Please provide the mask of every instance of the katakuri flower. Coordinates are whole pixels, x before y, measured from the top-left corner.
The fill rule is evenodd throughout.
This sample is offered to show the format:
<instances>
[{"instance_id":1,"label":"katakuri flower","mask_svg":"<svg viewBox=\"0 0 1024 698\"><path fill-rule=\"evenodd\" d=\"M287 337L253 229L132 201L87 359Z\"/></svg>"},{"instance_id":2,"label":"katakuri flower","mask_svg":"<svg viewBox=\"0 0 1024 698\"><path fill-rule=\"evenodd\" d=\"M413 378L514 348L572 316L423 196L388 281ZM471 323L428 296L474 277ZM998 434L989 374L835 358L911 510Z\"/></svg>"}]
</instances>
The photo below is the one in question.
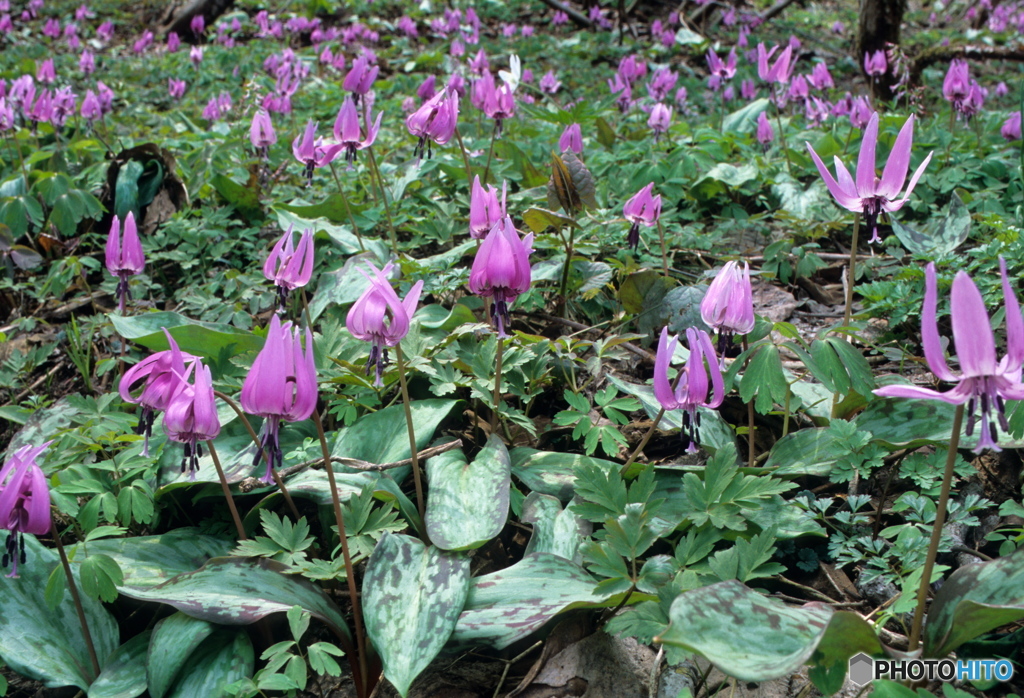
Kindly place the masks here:
<instances>
[{"instance_id":1,"label":"katakuri flower","mask_svg":"<svg viewBox=\"0 0 1024 698\"><path fill-rule=\"evenodd\" d=\"M759 115L757 120L756 137L758 141L763 147L767 151L770 144L774 138L774 129L764 110Z\"/></svg>"},{"instance_id":2,"label":"katakuri flower","mask_svg":"<svg viewBox=\"0 0 1024 698\"><path fill-rule=\"evenodd\" d=\"M578 123L573 123L564 130L559 140L559 150L563 152L570 150L578 155L582 155L583 149L581 127Z\"/></svg>"},{"instance_id":3,"label":"katakuri flower","mask_svg":"<svg viewBox=\"0 0 1024 698\"><path fill-rule=\"evenodd\" d=\"M858 161L855 181L837 155L834 159L838 180L832 176L810 144L806 145L828 189L840 206L854 212L862 212L865 217L866 226L872 232L871 243L880 241L877 229L877 219L882 211L891 212L899 210L908 199L931 158L932 152L928 155L913 174L902 198L897 198L906 180L912 147L914 116L910 115L898 134L880 179L875 176L875 151L878 135L878 114L874 113L865 130Z\"/></svg>"},{"instance_id":4,"label":"katakuri flower","mask_svg":"<svg viewBox=\"0 0 1024 698\"><path fill-rule=\"evenodd\" d=\"M494 226L505 217L505 186L503 185L502 195L499 201L497 189L488 184L486 188L481 185L478 174L474 179L471 190L469 221L469 231L472 238L482 240Z\"/></svg>"},{"instance_id":5,"label":"katakuri flower","mask_svg":"<svg viewBox=\"0 0 1024 698\"><path fill-rule=\"evenodd\" d=\"M749 265L744 261L742 271L736 261L729 261L721 269L710 284L700 305L700 311L703 322L719 333L719 349L723 351L730 342L734 334L748 334L753 328L755 323Z\"/></svg>"},{"instance_id":6,"label":"katakuri flower","mask_svg":"<svg viewBox=\"0 0 1024 698\"><path fill-rule=\"evenodd\" d=\"M380 270L368 262L371 274L359 270L371 284L350 309L346 318L346 327L352 335L361 340L371 342L371 350L366 365L366 374L375 373L375 387L383 387L382 375L389 362L388 349L395 346L408 334L412 317L415 313L423 286L423 281L416 282L409 291L404 300L400 300L387 277L395 266L390 263Z\"/></svg>"},{"instance_id":7,"label":"katakuri flower","mask_svg":"<svg viewBox=\"0 0 1024 698\"><path fill-rule=\"evenodd\" d=\"M792 46L787 46L779 55L773 64L769 65L769 61L779 47L774 45L770 51L766 50L764 44L760 43L757 48L757 58L758 74L761 80L769 84L783 84L788 83L791 71Z\"/></svg>"},{"instance_id":8,"label":"katakuri flower","mask_svg":"<svg viewBox=\"0 0 1024 698\"><path fill-rule=\"evenodd\" d=\"M163 428L169 439L184 444L181 471L189 470L190 480L194 482L199 466L199 459L204 455L200 442L212 440L219 435L220 430L210 369L197 359L189 367L184 375L178 377L178 383L166 409L163 422ZM194 382L190 384L189 379L194 372Z\"/></svg>"},{"instance_id":9,"label":"katakuri flower","mask_svg":"<svg viewBox=\"0 0 1024 698\"><path fill-rule=\"evenodd\" d=\"M155 353L128 369L122 377L119 386L119 394L124 401L143 407L134 433L144 436L143 455L148 456L148 440L151 435L156 413L166 409L178 386L179 376L185 375L188 365L197 360L194 356L181 351L170 333L164 329L170 349ZM138 397L133 397L131 393L141 381L142 389Z\"/></svg>"},{"instance_id":10,"label":"katakuri flower","mask_svg":"<svg viewBox=\"0 0 1024 698\"><path fill-rule=\"evenodd\" d=\"M379 67L371 64L367 55L363 54L354 60L350 69L343 82L343 89L352 93L354 101L358 104L360 98L368 93L371 89L379 71Z\"/></svg>"},{"instance_id":11,"label":"katakuri flower","mask_svg":"<svg viewBox=\"0 0 1024 698\"><path fill-rule=\"evenodd\" d=\"M292 144L293 154L296 159L304 165L304 174L307 180L307 185L312 186L313 169L331 163L341 149L341 145L335 145L324 147L322 138L316 138L317 123L310 120L303 135L296 137Z\"/></svg>"},{"instance_id":12,"label":"katakuri flower","mask_svg":"<svg viewBox=\"0 0 1024 698\"><path fill-rule=\"evenodd\" d=\"M529 257L532 251L533 233L528 234L521 240L510 217L506 216L494 225L479 247L471 269L469 287L474 294L493 297L491 312L499 337L507 337L506 328L510 323L509 305L521 294L529 290L532 278Z\"/></svg>"},{"instance_id":13,"label":"katakuri flower","mask_svg":"<svg viewBox=\"0 0 1024 698\"><path fill-rule=\"evenodd\" d=\"M866 74L873 77L878 77L883 76L887 73L888 66L885 50L879 50L872 53L865 53L864 60L864 69Z\"/></svg>"},{"instance_id":14,"label":"katakuri flower","mask_svg":"<svg viewBox=\"0 0 1024 698\"><path fill-rule=\"evenodd\" d=\"M961 59L952 59L943 83L943 96L957 111L961 111L961 105L970 97L971 89L971 81L967 62Z\"/></svg>"},{"instance_id":15,"label":"katakuri flower","mask_svg":"<svg viewBox=\"0 0 1024 698\"><path fill-rule=\"evenodd\" d=\"M18 578L18 564L27 564L23 534L43 535L49 533L51 528L50 497L47 479L36 461L37 457L50 445L50 441L39 446L25 445L9 456L0 472L0 528L10 531L6 539L2 562L2 568L12 567L11 572L7 574L7 578Z\"/></svg>"},{"instance_id":16,"label":"katakuri flower","mask_svg":"<svg viewBox=\"0 0 1024 698\"><path fill-rule=\"evenodd\" d=\"M640 238L640 224L650 228L657 224L661 211L661 195L653 195L654 182L651 182L626 202L623 209L624 217L632 223L627 238L627 243L635 252L639 244Z\"/></svg>"},{"instance_id":17,"label":"katakuri flower","mask_svg":"<svg viewBox=\"0 0 1024 698\"><path fill-rule=\"evenodd\" d=\"M336 119L334 126L334 136L345 155L345 161L351 165L355 161L357 151L370 147L376 139L380 126L383 112L378 112L376 120L369 128L367 135L363 139L360 124L359 113L355 103L351 97L346 97ZM368 109L366 115L366 123L369 124L372 117ZM364 100L364 105L370 106L368 101Z\"/></svg>"},{"instance_id":18,"label":"katakuri flower","mask_svg":"<svg viewBox=\"0 0 1024 698\"><path fill-rule=\"evenodd\" d=\"M269 147L277 142L276 134L268 111L262 108L258 108L254 113L250 128L250 142L263 160L268 158Z\"/></svg>"},{"instance_id":19,"label":"katakuri flower","mask_svg":"<svg viewBox=\"0 0 1024 698\"><path fill-rule=\"evenodd\" d=\"M994 335L982 295L965 271L957 272L952 285L950 311L953 339L960 363L961 375L953 374L944 357L937 324L937 283L934 263L929 263L925 272L925 294L922 312L922 341L925 358L936 377L943 381L956 382L957 386L944 393L914 385L890 385L874 390L875 394L884 397L937 399L955 405L967 404L967 435L972 436L980 412L981 427L975 453L987 448L998 451L996 421L1004 431L1009 431L1004 400L1024 400L1024 384L1020 383L1024 360L1024 324L1017 299L1011 288L1004 259L999 257L1005 311L1007 340L1006 353L1001 360L997 356Z\"/></svg>"},{"instance_id":20,"label":"katakuri flower","mask_svg":"<svg viewBox=\"0 0 1024 698\"><path fill-rule=\"evenodd\" d=\"M313 231L308 228L302 232L297 247L293 243L293 229L290 225L287 231L281 236L268 256L263 267L263 272L266 278L275 284L278 295L280 308L283 309L287 301L289 292L307 285L312 275L314 263L314 248Z\"/></svg>"},{"instance_id":21,"label":"katakuri flower","mask_svg":"<svg viewBox=\"0 0 1024 698\"><path fill-rule=\"evenodd\" d=\"M413 154L421 158L425 153L428 158L432 156L431 143L446 145L454 135L457 125L459 106L459 95L448 86L424 103L415 111L406 118L406 125L411 135L418 137L418 142Z\"/></svg>"},{"instance_id":22,"label":"katakuri flower","mask_svg":"<svg viewBox=\"0 0 1024 698\"><path fill-rule=\"evenodd\" d=\"M673 109L663 103L658 103L652 108L647 122L653 133L656 140L667 131L671 124Z\"/></svg>"},{"instance_id":23,"label":"katakuri flower","mask_svg":"<svg viewBox=\"0 0 1024 698\"><path fill-rule=\"evenodd\" d=\"M247 413L265 417L260 444L253 462L254 467L267 453L267 465L262 481L273 482L272 468L283 465L283 454L279 441L280 421L296 422L308 419L315 410L318 392L316 370L314 362L312 335L308 327L302 332L290 322L282 324L277 314L273 314L264 346L257 356L244 381L240 397L241 406ZM305 351L302 345L303 333L305 337Z\"/></svg>"},{"instance_id":24,"label":"katakuri flower","mask_svg":"<svg viewBox=\"0 0 1024 698\"><path fill-rule=\"evenodd\" d=\"M729 80L735 75L736 71L737 57L734 47L728 55L724 62L713 49L709 49L706 55L706 61L711 75L718 77L722 80Z\"/></svg>"},{"instance_id":25,"label":"katakuri flower","mask_svg":"<svg viewBox=\"0 0 1024 698\"><path fill-rule=\"evenodd\" d=\"M145 266L145 260L133 213L129 212L125 218L122 237L121 223L118 216L114 215L105 248L105 260L107 271L118 278L117 292L119 312L124 313L126 301L131 299L128 277L142 273Z\"/></svg>"},{"instance_id":26,"label":"katakuri flower","mask_svg":"<svg viewBox=\"0 0 1024 698\"><path fill-rule=\"evenodd\" d=\"M690 328L686 330L690 354L686 366L679 371L675 388L670 383L668 372L679 337L670 337L666 326L661 333L658 346L654 371L654 395L665 410L683 410L681 435L688 437L688 452L695 452L700 445L700 418L699 407L717 408L724 401L724 382L714 348L706 331ZM714 390L709 401L709 382Z\"/></svg>"},{"instance_id":27,"label":"katakuri flower","mask_svg":"<svg viewBox=\"0 0 1024 698\"><path fill-rule=\"evenodd\" d=\"M1016 111L1011 114L1002 125L1000 132L1004 139L1010 141L1021 140L1022 136L1022 124L1021 111Z\"/></svg>"}]
</instances>

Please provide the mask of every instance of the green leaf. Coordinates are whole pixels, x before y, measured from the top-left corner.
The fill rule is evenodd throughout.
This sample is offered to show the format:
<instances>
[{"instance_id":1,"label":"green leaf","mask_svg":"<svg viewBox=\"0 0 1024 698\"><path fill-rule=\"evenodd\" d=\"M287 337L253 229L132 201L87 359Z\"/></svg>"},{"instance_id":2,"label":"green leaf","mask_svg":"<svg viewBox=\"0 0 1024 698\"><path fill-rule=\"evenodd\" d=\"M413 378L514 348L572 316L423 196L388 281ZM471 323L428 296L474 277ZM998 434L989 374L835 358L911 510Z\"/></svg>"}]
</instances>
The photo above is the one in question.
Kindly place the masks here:
<instances>
[{"instance_id":1,"label":"green leaf","mask_svg":"<svg viewBox=\"0 0 1024 698\"><path fill-rule=\"evenodd\" d=\"M861 414L854 420L860 429L871 432L874 438L893 450L904 448L914 449L924 445L948 443L951 436L954 406L937 400L916 400L885 398L872 400ZM961 441L963 448L969 447Z\"/></svg>"},{"instance_id":2,"label":"green leaf","mask_svg":"<svg viewBox=\"0 0 1024 698\"><path fill-rule=\"evenodd\" d=\"M216 174L210 179L210 183L227 202L233 205L248 219L254 219L261 218L261 207L258 191L245 185L240 184L223 174Z\"/></svg>"},{"instance_id":3,"label":"green leaf","mask_svg":"<svg viewBox=\"0 0 1024 698\"><path fill-rule=\"evenodd\" d=\"M575 471L581 464L588 464L604 469L618 468L618 464L611 461L570 453L542 451L525 447L517 447L510 451L512 474L534 492L554 496L566 503L574 495Z\"/></svg>"},{"instance_id":4,"label":"green leaf","mask_svg":"<svg viewBox=\"0 0 1024 698\"><path fill-rule=\"evenodd\" d=\"M784 375L778 348L772 344L762 344L754 351L741 380L739 388L740 396L744 402L749 402L756 393L755 407L760 414L767 414L772 408L774 403L784 403L788 389L788 384Z\"/></svg>"},{"instance_id":5,"label":"green leaf","mask_svg":"<svg viewBox=\"0 0 1024 698\"><path fill-rule=\"evenodd\" d=\"M340 657L344 654L342 650L329 643L323 642L312 643L308 648L307 654L311 669L316 673L334 676L340 676L341 672L341 668L331 655Z\"/></svg>"},{"instance_id":6,"label":"green leaf","mask_svg":"<svg viewBox=\"0 0 1024 698\"><path fill-rule=\"evenodd\" d=\"M88 689L88 698L134 698L145 692L147 688L146 663L148 646L151 633L147 630L133 637L118 648L110 657L99 676Z\"/></svg>"},{"instance_id":7,"label":"green leaf","mask_svg":"<svg viewBox=\"0 0 1024 698\"><path fill-rule=\"evenodd\" d=\"M441 550L466 550L478 548L500 533L508 518L510 483L510 458L503 441L493 434L472 463L468 463L462 449L449 451L426 460L426 474L429 487L424 521L429 538Z\"/></svg>"},{"instance_id":8,"label":"green leaf","mask_svg":"<svg viewBox=\"0 0 1024 698\"><path fill-rule=\"evenodd\" d=\"M1024 550L1019 550L1011 555L987 562L964 566L951 575L936 595L929 610L924 636L924 657L943 658L964 643L1005 624L1024 618Z\"/></svg>"},{"instance_id":9,"label":"green leaf","mask_svg":"<svg viewBox=\"0 0 1024 698\"><path fill-rule=\"evenodd\" d=\"M403 697L407 695L412 682L440 652L455 628L469 589L469 561L467 557L424 546L422 542L408 536L388 533L382 537L368 563L363 583L364 610L367 633L381 657L384 675Z\"/></svg>"},{"instance_id":10,"label":"green leaf","mask_svg":"<svg viewBox=\"0 0 1024 698\"><path fill-rule=\"evenodd\" d=\"M168 330L182 351L213 360L219 360L247 352L259 352L265 340L251 332L245 331L226 324L195 321L174 312L161 311L128 317L112 314L108 315L116 330L122 337L133 341L152 351L161 351L169 348L163 328Z\"/></svg>"},{"instance_id":11,"label":"green leaf","mask_svg":"<svg viewBox=\"0 0 1024 698\"><path fill-rule=\"evenodd\" d=\"M75 685L85 691L91 683L92 669L81 627L70 593L65 590L59 605L53 609L47 606L44 597L47 580L52 570L59 565L56 553L44 547L30 534L23 534L27 561L18 567L19 578L0 575L0 658L18 674L41 681L48 687ZM99 601L83 597L82 602L101 669L118 646L118 628L115 620Z\"/></svg>"},{"instance_id":12,"label":"green leaf","mask_svg":"<svg viewBox=\"0 0 1024 698\"><path fill-rule=\"evenodd\" d=\"M859 653L870 655L881 654L884 649L870 624L860 614L841 610L834 613L822 638L810 660L812 667L809 673L816 686L827 695L838 693L842 686L847 672L850 658Z\"/></svg>"},{"instance_id":13,"label":"green leaf","mask_svg":"<svg viewBox=\"0 0 1024 698\"><path fill-rule=\"evenodd\" d=\"M139 216L138 187L138 181L144 169L143 163L136 160L128 160L119 168L115 187L115 202L114 213L123 221L129 212L133 212L136 218Z\"/></svg>"},{"instance_id":14,"label":"green leaf","mask_svg":"<svg viewBox=\"0 0 1024 698\"><path fill-rule=\"evenodd\" d=\"M565 229L571 227L579 227L573 218L545 209L531 207L521 214L523 221L530 230L538 234L545 232L548 228L561 229Z\"/></svg>"},{"instance_id":15,"label":"green leaf","mask_svg":"<svg viewBox=\"0 0 1024 698\"><path fill-rule=\"evenodd\" d=\"M622 283L619 289L619 299L626 311L633 314L638 314L650 308L655 308L672 287L672 282L651 269L630 274Z\"/></svg>"},{"instance_id":16,"label":"green leaf","mask_svg":"<svg viewBox=\"0 0 1024 698\"><path fill-rule=\"evenodd\" d=\"M199 533L198 529L180 527L162 535L92 541L87 545L90 555L102 554L110 556L118 565L124 575L123 587L152 587L160 584L183 572L190 572L199 568L211 558L226 554L232 547L231 542L221 538Z\"/></svg>"},{"instance_id":17,"label":"green leaf","mask_svg":"<svg viewBox=\"0 0 1024 698\"><path fill-rule=\"evenodd\" d=\"M759 115L767 109L770 103L767 98L760 98L725 116L722 125L722 132L730 134L735 133L749 133L755 130Z\"/></svg>"},{"instance_id":18,"label":"green leaf","mask_svg":"<svg viewBox=\"0 0 1024 698\"><path fill-rule=\"evenodd\" d=\"M198 696L214 696L225 695L224 688L235 681L252 676L255 660L252 645L246 632L226 629L220 629L206 639L194 653L196 660L187 664L183 669L177 682L168 694L168 698L194 698Z\"/></svg>"},{"instance_id":19,"label":"green leaf","mask_svg":"<svg viewBox=\"0 0 1024 698\"><path fill-rule=\"evenodd\" d=\"M764 467L775 467L773 474L778 477L794 477L806 475L821 477L828 477L834 463L842 457L849 455L849 449L836 441L832 432L826 427L802 429L787 435L778 440L772 448Z\"/></svg>"},{"instance_id":20,"label":"green leaf","mask_svg":"<svg viewBox=\"0 0 1024 698\"><path fill-rule=\"evenodd\" d=\"M177 612L157 622L148 647L148 660L145 665L149 692L153 698L163 698L173 682L200 644L215 631L216 626L212 623L189 616L181 612Z\"/></svg>"},{"instance_id":21,"label":"green leaf","mask_svg":"<svg viewBox=\"0 0 1024 698\"><path fill-rule=\"evenodd\" d=\"M299 642L308 628L310 620L310 614L299 606L293 606L287 613L287 617L291 633L296 642Z\"/></svg>"},{"instance_id":22,"label":"green leaf","mask_svg":"<svg viewBox=\"0 0 1024 698\"><path fill-rule=\"evenodd\" d=\"M677 597L671 606L669 627L656 641L701 654L725 674L744 681L764 681L790 675L811 658L822 639L833 615L833 610L825 604L813 603L796 608L758 594L737 581L725 581L684 593Z\"/></svg>"},{"instance_id":23,"label":"green leaf","mask_svg":"<svg viewBox=\"0 0 1024 698\"><path fill-rule=\"evenodd\" d=\"M511 567L473 579L465 606L452 637L452 644L458 646L470 646L482 644L499 649L504 649L518 640L529 636L558 614L576 607L597 607L605 604L611 595L595 593L596 580L579 565L557 556L545 553L531 553Z\"/></svg>"},{"instance_id":24,"label":"green leaf","mask_svg":"<svg viewBox=\"0 0 1024 698\"><path fill-rule=\"evenodd\" d=\"M98 599L108 602L113 602L117 597L117 587L123 583L123 574L117 562L109 556L99 553L93 553L84 559L80 566L79 575L81 579L82 592L89 598Z\"/></svg>"},{"instance_id":25,"label":"green leaf","mask_svg":"<svg viewBox=\"0 0 1024 698\"><path fill-rule=\"evenodd\" d=\"M610 149L617 137L614 130L606 120L602 117L597 117L595 123L597 130L597 139L600 145Z\"/></svg>"},{"instance_id":26,"label":"green leaf","mask_svg":"<svg viewBox=\"0 0 1024 698\"><path fill-rule=\"evenodd\" d=\"M971 218L970 212L957 193L953 192L948 211L944 219L936 225L930 226L930 230L924 233L918 232L893 220L891 221L894 234L912 254L930 259L947 257L954 252L956 248L966 240L970 232Z\"/></svg>"},{"instance_id":27,"label":"green leaf","mask_svg":"<svg viewBox=\"0 0 1024 698\"><path fill-rule=\"evenodd\" d=\"M340 611L323 591L302 578L286 574L287 568L282 564L266 559L258 559L222 557L212 559L197 571L181 574L156 587L149 588L123 587L122 594L138 599L166 603L193 617L226 625L244 625L253 623L273 613L286 613L293 605L299 605L310 612L345 642L350 642L349 630Z\"/></svg>"},{"instance_id":28,"label":"green leaf","mask_svg":"<svg viewBox=\"0 0 1024 698\"><path fill-rule=\"evenodd\" d=\"M533 525L533 531L525 552L527 554L538 552L550 553L577 562L579 548L592 527L568 509L563 510L560 501L553 496L532 492L524 499L520 521Z\"/></svg>"}]
</instances>

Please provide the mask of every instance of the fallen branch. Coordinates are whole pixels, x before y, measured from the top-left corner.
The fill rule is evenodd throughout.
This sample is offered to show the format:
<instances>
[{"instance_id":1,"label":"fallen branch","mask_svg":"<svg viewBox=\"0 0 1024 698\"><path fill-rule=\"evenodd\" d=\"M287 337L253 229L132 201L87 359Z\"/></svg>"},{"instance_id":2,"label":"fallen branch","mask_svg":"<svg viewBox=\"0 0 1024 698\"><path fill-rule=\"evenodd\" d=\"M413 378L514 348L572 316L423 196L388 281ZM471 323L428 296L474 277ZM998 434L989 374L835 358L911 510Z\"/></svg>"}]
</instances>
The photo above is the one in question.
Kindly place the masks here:
<instances>
[{"instance_id":1,"label":"fallen branch","mask_svg":"<svg viewBox=\"0 0 1024 698\"><path fill-rule=\"evenodd\" d=\"M912 84L918 84L923 70L934 63L947 62L957 58L977 60L1003 60L1024 62L1024 49L969 45L943 47L939 46L926 49L913 59L910 68L910 80Z\"/></svg>"},{"instance_id":2,"label":"fallen branch","mask_svg":"<svg viewBox=\"0 0 1024 698\"><path fill-rule=\"evenodd\" d=\"M336 456L332 456L330 461L339 463L347 467L362 471L377 472L411 465L414 460L410 458L395 462L379 464L369 462L358 459ZM422 450L417 453L417 460L423 460L463 446L462 439L457 440ZM287 477L308 467L322 464L325 459L321 457L297 464L281 471L282 477Z\"/></svg>"},{"instance_id":3,"label":"fallen branch","mask_svg":"<svg viewBox=\"0 0 1024 698\"><path fill-rule=\"evenodd\" d=\"M556 0L541 0L548 6L556 10L564 13L577 24L587 29L593 29L593 24L590 19L586 16Z\"/></svg>"}]
</instances>

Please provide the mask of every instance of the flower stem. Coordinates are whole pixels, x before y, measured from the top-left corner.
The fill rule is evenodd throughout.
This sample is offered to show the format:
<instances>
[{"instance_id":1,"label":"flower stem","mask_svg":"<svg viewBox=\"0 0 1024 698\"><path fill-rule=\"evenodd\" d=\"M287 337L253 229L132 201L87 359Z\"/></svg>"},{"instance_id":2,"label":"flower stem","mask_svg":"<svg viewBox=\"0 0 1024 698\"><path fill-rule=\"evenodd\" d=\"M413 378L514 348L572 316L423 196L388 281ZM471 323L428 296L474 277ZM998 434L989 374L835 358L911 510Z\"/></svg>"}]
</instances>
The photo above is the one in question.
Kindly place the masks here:
<instances>
[{"instance_id":1,"label":"flower stem","mask_svg":"<svg viewBox=\"0 0 1024 698\"><path fill-rule=\"evenodd\" d=\"M472 186L473 177L467 151L463 143L460 131L456 126L455 133L460 149L466 172L468 185Z\"/></svg>"},{"instance_id":2,"label":"flower stem","mask_svg":"<svg viewBox=\"0 0 1024 698\"><path fill-rule=\"evenodd\" d=\"M497 340L495 379L493 394L493 409L491 417L490 430L492 434L496 432L499 416L499 411L501 391L501 385L503 354L503 338L499 336Z\"/></svg>"},{"instance_id":3,"label":"flower stem","mask_svg":"<svg viewBox=\"0 0 1024 698\"><path fill-rule=\"evenodd\" d=\"M258 436L248 419L246 415L232 398L219 391L214 391L214 395L228 404L236 413L241 419L257 448L260 448L261 444ZM277 470L271 466L271 473L287 504L296 521L300 518L297 508ZM264 459L270 465L270 455L264 450Z\"/></svg>"},{"instance_id":4,"label":"flower stem","mask_svg":"<svg viewBox=\"0 0 1024 698\"><path fill-rule=\"evenodd\" d=\"M383 181L381 173L377 163L373 147L371 145L366 149L369 154L371 167L376 176L377 181L381 191L381 194L389 227L389 234L392 250L396 256L399 254L398 250L396 232L391 212L387 194Z\"/></svg>"},{"instance_id":5,"label":"flower stem","mask_svg":"<svg viewBox=\"0 0 1024 698\"><path fill-rule=\"evenodd\" d=\"M848 285L847 283L843 325L848 326L851 320L853 299L853 292L855 276L855 268L857 256L857 251L859 239L860 217L860 213L855 213L854 229L852 237L848 276Z\"/></svg>"},{"instance_id":6,"label":"flower stem","mask_svg":"<svg viewBox=\"0 0 1024 698\"><path fill-rule=\"evenodd\" d=\"M563 308L563 317L568 318L568 304L567 291L570 269L574 247L574 238L575 228L570 226L570 232L566 248L566 258L563 270L560 286L560 293L562 298Z\"/></svg>"},{"instance_id":7,"label":"flower stem","mask_svg":"<svg viewBox=\"0 0 1024 698\"><path fill-rule=\"evenodd\" d=\"M397 366L401 391L402 395L410 445L412 464L418 511L422 521L425 515L425 508L423 490L418 459L418 451L411 408L411 401L409 396L404 358L400 344L395 346Z\"/></svg>"},{"instance_id":8,"label":"flower stem","mask_svg":"<svg viewBox=\"0 0 1024 698\"><path fill-rule=\"evenodd\" d=\"M636 448L631 454L620 470L620 476L624 476L630 467L635 461L638 456L646 446L651 438L666 410L663 406L656 416L653 422Z\"/></svg>"},{"instance_id":9,"label":"flower stem","mask_svg":"<svg viewBox=\"0 0 1024 698\"><path fill-rule=\"evenodd\" d=\"M786 142L785 135L781 119L781 109L776 101L773 100L775 107L777 123L779 131L780 142L785 156L787 173L791 171L791 163Z\"/></svg>"},{"instance_id":10,"label":"flower stem","mask_svg":"<svg viewBox=\"0 0 1024 698\"><path fill-rule=\"evenodd\" d=\"M331 456L319 411L315 409L312 414L321 447L324 468L328 477L337 529L345 568L350 600L352 606L357 646L357 664L350 659L354 673L358 674L355 678L359 696L367 696L369 692L365 636L363 630L362 612L356 586L354 569L350 555L346 532L333 467L331 463Z\"/></svg>"},{"instance_id":11,"label":"flower stem","mask_svg":"<svg viewBox=\"0 0 1024 698\"><path fill-rule=\"evenodd\" d=\"M59 535L51 517L50 526L51 534L56 544L59 556L67 579L68 587L72 597L82 629L85 642L88 652L94 675L88 678L94 680L101 672L93 641L79 593L73 577L68 559Z\"/></svg>"},{"instance_id":12,"label":"flower stem","mask_svg":"<svg viewBox=\"0 0 1024 698\"><path fill-rule=\"evenodd\" d=\"M229 485L223 470L212 439L206 443L218 474L222 489L238 534L238 539L241 541L248 540L232 496Z\"/></svg>"},{"instance_id":13,"label":"flower stem","mask_svg":"<svg viewBox=\"0 0 1024 698\"><path fill-rule=\"evenodd\" d=\"M365 249L359 228L356 224L350 205L339 178L336 171L333 161L329 164L339 192L354 232L357 238L361 253L366 250Z\"/></svg>"},{"instance_id":14,"label":"flower stem","mask_svg":"<svg viewBox=\"0 0 1024 698\"><path fill-rule=\"evenodd\" d=\"M753 395L747 404L748 420L748 467L755 467L755 424L754 399ZM748 343L745 335L742 341L742 349L745 353L748 348ZM750 357L748 356L744 362L744 370L749 365Z\"/></svg>"},{"instance_id":15,"label":"flower stem","mask_svg":"<svg viewBox=\"0 0 1024 698\"><path fill-rule=\"evenodd\" d=\"M657 226L659 235L663 266L663 274L666 278L669 277L669 267L667 259L667 255L664 230L659 217L657 221Z\"/></svg>"},{"instance_id":16,"label":"flower stem","mask_svg":"<svg viewBox=\"0 0 1024 698\"><path fill-rule=\"evenodd\" d=\"M498 129L497 120L492 131L489 149L485 169L484 175L481 179L481 184L486 185L488 179L490 166L494 150L494 145Z\"/></svg>"},{"instance_id":17,"label":"flower stem","mask_svg":"<svg viewBox=\"0 0 1024 698\"><path fill-rule=\"evenodd\" d=\"M956 406L950 441L936 514L917 597L917 602L907 652L913 652L917 649L921 635L924 617L924 609L931 578L941 538L954 471L965 405L961 404Z\"/></svg>"}]
</instances>

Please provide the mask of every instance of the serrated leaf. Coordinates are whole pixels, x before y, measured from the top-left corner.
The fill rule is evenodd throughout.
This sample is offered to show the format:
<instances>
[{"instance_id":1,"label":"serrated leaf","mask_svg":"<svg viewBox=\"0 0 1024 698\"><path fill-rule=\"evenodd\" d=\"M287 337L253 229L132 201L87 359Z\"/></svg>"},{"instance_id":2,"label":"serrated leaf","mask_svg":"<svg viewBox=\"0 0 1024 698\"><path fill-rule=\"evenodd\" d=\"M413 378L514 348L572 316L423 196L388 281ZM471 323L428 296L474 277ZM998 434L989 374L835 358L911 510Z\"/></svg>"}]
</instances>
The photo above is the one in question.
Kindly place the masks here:
<instances>
[{"instance_id":1,"label":"serrated leaf","mask_svg":"<svg viewBox=\"0 0 1024 698\"><path fill-rule=\"evenodd\" d=\"M387 533L382 537L368 563L363 583L363 594L367 634L381 656L384 676L391 682L402 696L406 696L413 681L440 652L455 628L469 590L469 560L465 556L427 547L419 540L403 535Z\"/></svg>"}]
</instances>

